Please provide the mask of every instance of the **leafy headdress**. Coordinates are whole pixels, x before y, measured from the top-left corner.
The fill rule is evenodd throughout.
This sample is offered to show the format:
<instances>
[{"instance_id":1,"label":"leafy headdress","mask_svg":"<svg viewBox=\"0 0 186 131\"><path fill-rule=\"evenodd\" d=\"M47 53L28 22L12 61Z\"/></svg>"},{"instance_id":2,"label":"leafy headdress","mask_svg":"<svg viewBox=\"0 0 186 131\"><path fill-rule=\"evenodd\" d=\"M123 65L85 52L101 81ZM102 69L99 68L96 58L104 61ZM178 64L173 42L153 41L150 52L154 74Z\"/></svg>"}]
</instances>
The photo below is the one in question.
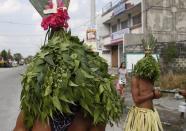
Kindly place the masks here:
<instances>
[{"instance_id":1,"label":"leafy headdress","mask_svg":"<svg viewBox=\"0 0 186 131\"><path fill-rule=\"evenodd\" d=\"M63 21L60 21L54 25L57 30L53 30L52 34L49 38L48 43L42 47L40 52L36 54L33 60L28 67L23 77L22 83L23 87L21 95L21 108L24 114L25 118L24 117L25 124L29 129L33 127L35 121L39 120L43 122L47 122L52 119L55 113L59 112L67 114L71 114L75 113L71 110L71 106L78 106L83 113L91 118L94 122L94 124L101 123L105 123L116 121L120 118L122 111L123 105L119 96L118 96L113 83L113 79L108 73L108 66L104 59L103 59L97 54L93 52L88 48L76 37L71 35L71 33L64 30ZM64 17L63 11L59 11L58 14L52 14L46 17L49 17L55 18L61 20L66 18L67 16ZM55 28L49 24L48 25L51 29ZM54 21L48 21L49 23Z\"/></svg>"},{"instance_id":2,"label":"leafy headdress","mask_svg":"<svg viewBox=\"0 0 186 131\"><path fill-rule=\"evenodd\" d=\"M149 35L149 39L148 40L144 40L144 38L142 41L144 49L145 56L140 60L137 63L134 68L134 71L133 72L135 76L137 76L142 79L150 80L151 82L155 82L159 77L160 73L159 64L152 55L152 53L155 47L155 45L157 42L157 40L152 36L154 35Z\"/></svg>"}]
</instances>

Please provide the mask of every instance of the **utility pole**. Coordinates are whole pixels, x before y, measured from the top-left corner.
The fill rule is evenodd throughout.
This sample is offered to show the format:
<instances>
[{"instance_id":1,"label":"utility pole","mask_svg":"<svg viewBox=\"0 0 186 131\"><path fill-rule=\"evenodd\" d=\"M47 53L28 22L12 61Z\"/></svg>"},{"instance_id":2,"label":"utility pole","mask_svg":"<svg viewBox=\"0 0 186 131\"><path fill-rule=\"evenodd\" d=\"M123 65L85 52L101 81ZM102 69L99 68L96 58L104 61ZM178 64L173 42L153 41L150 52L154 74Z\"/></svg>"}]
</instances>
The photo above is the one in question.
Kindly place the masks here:
<instances>
[{"instance_id":1,"label":"utility pole","mask_svg":"<svg viewBox=\"0 0 186 131\"><path fill-rule=\"evenodd\" d=\"M92 50L95 51L97 50L96 35L96 0L90 0L90 24L86 32L86 39L87 37L86 45L91 46Z\"/></svg>"},{"instance_id":2,"label":"utility pole","mask_svg":"<svg viewBox=\"0 0 186 131\"><path fill-rule=\"evenodd\" d=\"M90 1L91 6L90 4L91 8L90 7L91 11L91 18L90 16L91 22L91 26L95 26L96 22L96 1L94 0L90 0L91 2Z\"/></svg>"}]
</instances>

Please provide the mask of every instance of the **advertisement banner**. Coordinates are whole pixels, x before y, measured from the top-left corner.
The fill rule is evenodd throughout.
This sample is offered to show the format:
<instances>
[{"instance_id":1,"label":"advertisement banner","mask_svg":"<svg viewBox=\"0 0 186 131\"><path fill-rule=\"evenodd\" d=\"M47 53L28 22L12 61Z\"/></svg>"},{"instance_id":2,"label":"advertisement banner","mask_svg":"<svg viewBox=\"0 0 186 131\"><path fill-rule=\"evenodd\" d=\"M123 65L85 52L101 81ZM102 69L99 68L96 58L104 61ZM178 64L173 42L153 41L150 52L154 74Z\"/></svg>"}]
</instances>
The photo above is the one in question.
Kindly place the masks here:
<instances>
[{"instance_id":1,"label":"advertisement banner","mask_svg":"<svg viewBox=\"0 0 186 131\"><path fill-rule=\"evenodd\" d=\"M86 33L87 41L92 41L96 40L96 29L88 29Z\"/></svg>"}]
</instances>

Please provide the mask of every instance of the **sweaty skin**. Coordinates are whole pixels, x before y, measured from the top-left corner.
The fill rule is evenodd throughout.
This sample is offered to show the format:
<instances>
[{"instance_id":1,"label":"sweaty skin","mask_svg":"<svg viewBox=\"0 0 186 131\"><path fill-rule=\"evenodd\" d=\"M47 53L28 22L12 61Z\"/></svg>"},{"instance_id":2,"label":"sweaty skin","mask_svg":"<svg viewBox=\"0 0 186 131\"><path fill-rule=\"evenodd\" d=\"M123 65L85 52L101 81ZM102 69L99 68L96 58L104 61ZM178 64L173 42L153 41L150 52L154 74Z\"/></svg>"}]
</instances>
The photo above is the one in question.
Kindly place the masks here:
<instances>
[{"instance_id":1,"label":"sweaty skin","mask_svg":"<svg viewBox=\"0 0 186 131\"><path fill-rule=\"evenodd\" d=\"M159 99L161 96L160 92L158 90L154 90L154 86L152 82L151 81L142 79L138 77L134 76L132 79L132 90L131 88L133 100L136 106L140 108L154 109L153 108L153 101L151 100L155 99Z\"/></svg>"},{"instance_id":2,"label":"sweaty skin","mask_svg":"<svg viewBox=\"0 0 186 131\"><path fill-rule=\"evenodd\" d=\"M13 131L29 131L25 128L24 124L24 120L23 122L24 118L23 112L20 112L20 113L17 119L16 126ZM44 124L38 121L36 121L32 130L33 131L51 131L50 126L48 124Z\"/></svg>"},{"instance_id":3,"label":"sweaty skin","mask_svg":"<svg viewBox=\"0 0 186 131\"><path fill-rule=\"evenodd\" d=\"M94 126L92 123L94 122L88 118L84 118L83 115L84 114L78 113L72 123L72 124L68 129L68 131L105 131L105 125L98 125ZM20 112L20 113L17 120L16 125L16 126L13 131L29 131L25 128L23 120L24 118L23 112ZM51 131L50 125L48 124L42 124L41 122L37 121L36 122L32 130L33 131Z\"/></svg>"}]
</instances>

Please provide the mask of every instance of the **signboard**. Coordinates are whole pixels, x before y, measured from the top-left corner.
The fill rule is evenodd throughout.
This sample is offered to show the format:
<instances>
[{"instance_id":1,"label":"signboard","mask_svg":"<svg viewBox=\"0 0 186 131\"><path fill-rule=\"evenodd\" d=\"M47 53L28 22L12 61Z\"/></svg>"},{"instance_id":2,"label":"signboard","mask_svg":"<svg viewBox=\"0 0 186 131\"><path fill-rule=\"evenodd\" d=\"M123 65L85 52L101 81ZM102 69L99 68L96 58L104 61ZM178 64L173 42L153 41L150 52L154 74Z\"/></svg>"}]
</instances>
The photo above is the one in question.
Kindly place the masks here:
<instances>
[{"instance_id":1,"label":"signboard","mask_svg":"<svg viewBox=\"0 0 186 131\"><path fill-rule=\"evenodd\" d=\"M88 29L86 33L87 41L92 41L96 40L96 29Z\"/></svg>"},{"instance_id":2,"label":"signboard","mask_svg":"<svg viewBox=\"0 0 186 131\"><path fill-rule=\"evenodd\" d=\"M139 54L141 53L135 54L136 53L132 53L130 54L126 54L126 67L128 72L132 72L133 69L135 65L138 61L144 57L144 54ZM158 54L153 54L153 57L157 60L159 56Z\"/></svg>"},{"instance_id":3,"label":"signboard","mask_svg":"<svg viewBox=\"0 0 186 131\"><path fill-rule=\"evenodd\" d=\"M113 16L115 16L121 13L126 10L126 6L125 3L121 2L114 8L113 12Z\"/></svg>"},{"instance_id":4,"label":"signboard","mask_svg":"<svg viewBox=\"0 0 186 131\"><path fill-rule=\"evenodd\" d=\"M47 14L44 13L45 8L49 3L50 0L30 0L31 3L41 16L43 17ZM53 11L48 12L48 13L52 12L51 13L54 11L55 11L55 9L57 5L55 7L55 3L59 3L57 2L62 1L64 3L65 7L69 8L68 7L70 2L70 0L52 0L52 1L54 5L53 9L52 10Z\"/></svg>"},{"instance_id":5,"label":"signboard","mask_svg":"<svg viewBox=\"0 0 186 131\"><path fill-rule=\"evenodd\" d=\"M111 34L111 38L112 42L123 39L123 35L125 34L129 34L130 30L129 28L125 28L127 29L123 29L117 32L115 32Z\"/></svg>"}]
</instances>

